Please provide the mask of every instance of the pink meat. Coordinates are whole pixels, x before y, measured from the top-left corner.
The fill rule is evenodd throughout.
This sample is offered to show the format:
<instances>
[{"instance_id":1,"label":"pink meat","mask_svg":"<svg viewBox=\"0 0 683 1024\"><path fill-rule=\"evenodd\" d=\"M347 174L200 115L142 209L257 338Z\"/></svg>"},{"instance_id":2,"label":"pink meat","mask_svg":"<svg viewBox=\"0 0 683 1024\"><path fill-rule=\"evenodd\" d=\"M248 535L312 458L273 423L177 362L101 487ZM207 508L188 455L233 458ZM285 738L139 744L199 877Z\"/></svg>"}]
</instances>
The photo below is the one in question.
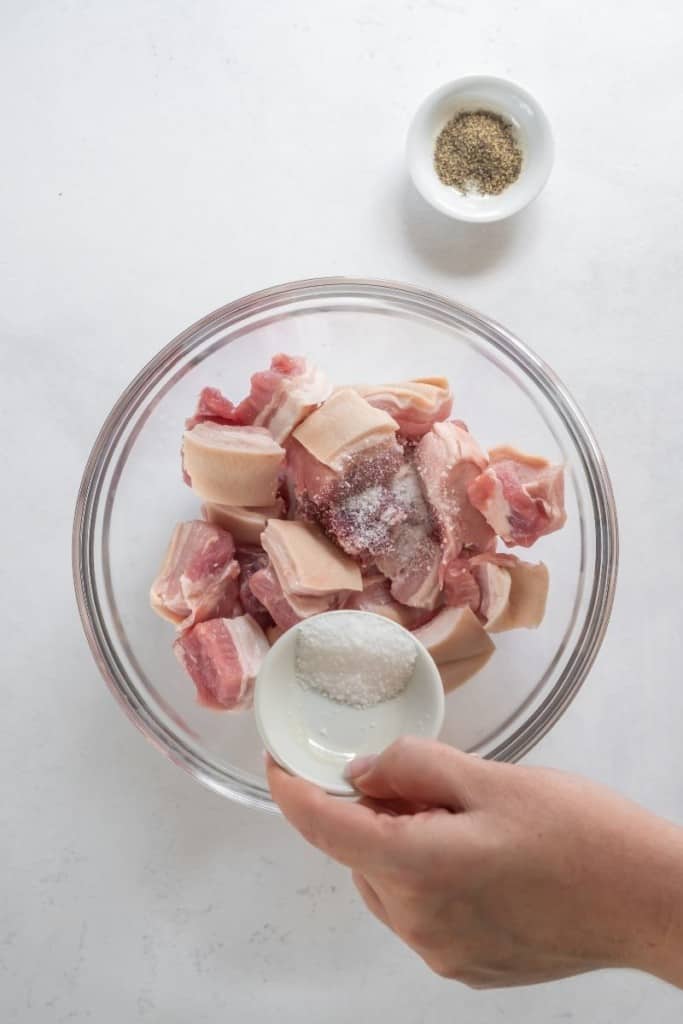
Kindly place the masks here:
<instances>
[{"instance_id":1,"label":"pink meat","mask_svg":"<svg viewBox=\"0 0 683 1024\"><path fill-rule=\"evenodd\" d=\"M290 503L293 491L294 503L305 510L310 508L313 518L318 511L328 508L340 481L340 474L320 462L296 439L290 438L286 444L286 458L287 472L290 489Z\"/></svg>"},{"instance_id":2,"label":"pink meat","mask_svg":"<svg viewBox=\"0 0 683 1024\"><path fill-rule=\"evenodd\" d=\"M468 486L481 472L487 464L487 457L461 422L436 423L432 430L421 439L416 449L416 465L428 500L431 506L441 538L444 566L464 552L468 555L488 550L496 544L493 531L479 511L473 506L468 496Z\"/></svg>"},{"instance_id":3,"label":"pink meat","mask_svg":"<svg viewBox=\"0 0 683 1024\"><path fill-rule=\"evenodd\" d=\"M357 489L348 483L339 487L329 507L323 510L321 518L328 532L345 551L365 563L376 557L388 553L393 545L392 537L395 527L406 519L406 515L392 489L393 475L383 478L378 474L379 480Z\"/></svg>"},{"instance_id":4,"label":"pink meat","mask_svg":"<svg viewBox=\"0 0 683 1024\"><path fill-rule=\"evenodd\" d=\"M375 557L377 568L392 581L391 592L396 600L411 607L434 609L439 600L441 551L439 546L432 536L432 518L423 494L418 474L412 463L405 462L391 480L391 494L399 513L391 527L388 542L383 552Z\"/></svg>"},{"instance_id":5,"label":"pink meat","mask_svg":"<svg viewBox=\"0 0 683 1024\"><path fill-rule=\"evenodd\" d=\"M414 608L406 606L395 600L391 593L391 581L380 574L375 574L365 579L363 592L351 594L343 606L348 609L366 611L389 618L410 630L418 628L431 619L433 612L423 608Z\"/></svg>"},{"instance_id":6,"label":"pink meat","mask_svg":"<svg viewBox=\"0 0 683 1024\"><path fill-rule=\"evenodd\" d=\"M298 508L302 514L320 523L327 534L347 553L356 558L364 565L375 562L382 573L391 580L393 598L408 606L433 609L438 599L440 548L432 536L433 524L416 471L406 458L400 445L392 437L385 442L357 453L349 452L342 470L337 472L321 464L295 439L287 444L288 466L295 488Z\"/></svg>"},{"instance_id":7,"label":"pink meat","mask_svg":"<svg viewBox=\"0 0 683 1024\"><path fill-rule=\"evenodd\" d=\"M288 629L302 619L295 613L286 598L272 568L266 567L252 574L248 581L248 585L254 598L267 610L276 625L284 629Z\"/></svg>"},{"instance_id":8,"label":"pink meat","mask_svg":"<svg viewBox=\"0 0 683 1024\"><path fill-rule=\"evenodd\" d=\"M220 618L198 624L179 637L174 644L174 651L178 659L194 682L199 702L209 707L234 710L240 710L251 706L254 681L263 659L270 647L262 630L249 615L232 619Z\"/></svg>"},{"instance_id":9,"label":"pink meat","mask_svg":"<svg viewBox=\"0 0 683 1024\"><path fill-rule=\"evenodd\" d=\"M252 574L249 585L254 596L267 610L277 626L287 629L306 618L332 609L337 603L335 595L323 597L300 597L285 593L271 565Z\"/></svg>"},{"instance_id":10,"label":"pink meat","mask_svg":"<svg viewBox=\"0 0 683 1024\"><path fill-rule=\"evenodd\" d=\"M454 558L443 567L443 580L444 600L446 605L452 607L469 606L474 612L478 610L481 598L479 585L472 571L472 560Z\"/></svg>"},{"instance_id":11,"label":"pink meat","mask_svg":"<svg viewBox=\"0 0 683 1024\"><path fill-rule=\"evenodd\" d=\"M404 439L418 440L436 423L447 419L452 409L452 396L446 380L442 378L425 378L392 385L358 388L359 392L371 405L388 413L398 424L400 434Z\"/></svg>"},{"instance_id":12,"label":"pink meat","mask_svg":"<svg viewBox=\"0 0 683 1024\"><path fill-rule=\"evenodd\" d=\"M238 595L239 564L234 558L234 544L231 535L217 526L201 521L192 521L176 525L160 572L151 587L150 598L152 607L157 613L173 622L181 629L187 629L196 623L219 617L229 617L233 612Z\"/></svg>"},{"instance_id":13,"label":"pink meat","mask_svg":"<svg viewBox=\"0 0 683 1024\"><path fill-rule=\"evenodd\" d=\"M337 542L347 553L364 561L386 548L391 527L399 514L391 489L391 481L403 462L403 451L393 438L360 452L349 451L345 456L343 468L337 471L321 463L297 440L292 439L286 444L288 473L294 491L297 508L302 515L321 524L329 536Z\"/></svg>"},{"instance_id":14,"label":"pink meat","mask_svg":"<svg viewBox=\"0 0 683 1024\"><path fill-rule=\"evenodd\" d=\"M540 537L560 529L566 521L564 502L564 472L562 466L552 464L540 457L529 455L507 447L491 450L489 467L468 483L468 495L471 502L483 515L490 526L507 545L529 547Z\"/></svg>"},{"instance_id":15,"label":"pink meat","mask_svg":"<svg viewBox=\"0 0 683 1024\"><path fill-rule=\"evenodd\" d=\"M268 562L268 557L260 547L245 547L237 548L236 558L240 566L239 595L240 603L244 612L250 615L265 630L273 625L273 620L267 609L256 597L250 585L253 575L265 568Z\"/></svg>"},{"instance_id":16,"label":"pink meat","mask_svg":"<svg viewBox=\"0 0 683 1024\"><path fill-rule=\"evenodd\" d=\"M219 389L211 387L206 387L201 390L194 414L186 422L186 429L190 430L199 423L209 421L227 425L243 424L244 422L237 417L236 408L232 401L223 396Z\"/></svg>"},{"instance_id":17,"label":"pink meat","mask_svg":"<svg viewBox=\"0 0 683 1024\"><path fill-rule=\"evenodd\" d=\"M253 425L267 427L278 441L283 441L306 415L329 395L330 389L324 374L301 357L294 357L281 353L272 358L270 368L252 375L250 394L236 406L217 389L208 387L201 391L196 411L186 424L186 429L191 429L198 423L209 420L225 425Z\"/></svg>"},{"instance_id":18,"label":"pink meat","mask_svg":"<svg viewBox=\"0 0 683 1024\"><path fill-rule=\"evenodd\" d=\"M279 354L273 358L270 369L254 375L251 380L251 395L240 405L245 407L244 415L251 415L253 410L253 423L267 428L277 442L282 443L307 416L329 397L331 389L326 376L322 371L302 358Z\"/></svg>"},{"instance_id":19,"label":"pink meat","mask_svg":"<svg viewBox=\"0 0 683 1024\"><path fill-rule=\"evenodd\" d=\"M253 374L251 378L251 387L250 394L239 403L236 410L241 422L253 424L281 389L284 381L305 374L307 367L306 360L301 357L294 357L279 353L272 358L270 368Z\"/></svg>"}]
</instances>

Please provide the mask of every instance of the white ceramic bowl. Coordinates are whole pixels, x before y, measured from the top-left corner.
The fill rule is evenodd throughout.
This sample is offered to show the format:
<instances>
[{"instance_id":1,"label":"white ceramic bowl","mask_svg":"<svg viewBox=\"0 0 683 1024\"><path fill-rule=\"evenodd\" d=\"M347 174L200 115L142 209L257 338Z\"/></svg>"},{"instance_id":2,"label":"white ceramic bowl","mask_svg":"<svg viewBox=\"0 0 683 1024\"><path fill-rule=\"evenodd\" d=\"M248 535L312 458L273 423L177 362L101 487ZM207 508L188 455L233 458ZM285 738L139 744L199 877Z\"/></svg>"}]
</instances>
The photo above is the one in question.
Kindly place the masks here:
<instances>
[{"instance_id":1,"label":"white ceramic bowl","mask_svg":"<svg viewBox=\"0 0 683 1024\"><path fill-rule=\"evenodd\" d=\"M447 83L427 97L413 118L407 139L407 160L409 172L416 187L425 200L436 209L453 218L470 222L491 222L509 217L529 204L543 189L552 168L554 149L550 124L542 109L531 95L519 86L503 79L487 76L469 76ZM513 125L523 154L523 165L518 179L498 195L465 194L441 182L434 167L434 149L439 132L453 116L462 111L476 111L481 108L500 115Z\"/></svg>"},{"instance_id":2,"label":"white ceramic bowl","mask_svg":"<svg viewBox=\"0 0 683 1024\"><path fill-rule=\"evenodd\" d=\"M380 752L402 735L418 735L432 738L439 736L444 720L444 692L438 669L428 652L400 625L371 613L347 610L330 612L316 617L316 622L326 618L343 630L350 619L380 620L382 629L407 636L414 645L417 659L412 675L405 689L394 698L364 709L338 703L311 689L304 689L296 678L295 664L297 637L302 626L295 626L282 635L268 653L258 674L254 696L255 721L263 744L277 762L290 771L338 795L352 795L356 791L344 777L344 768L356 756Z\"/></svg>"}]
</instances>

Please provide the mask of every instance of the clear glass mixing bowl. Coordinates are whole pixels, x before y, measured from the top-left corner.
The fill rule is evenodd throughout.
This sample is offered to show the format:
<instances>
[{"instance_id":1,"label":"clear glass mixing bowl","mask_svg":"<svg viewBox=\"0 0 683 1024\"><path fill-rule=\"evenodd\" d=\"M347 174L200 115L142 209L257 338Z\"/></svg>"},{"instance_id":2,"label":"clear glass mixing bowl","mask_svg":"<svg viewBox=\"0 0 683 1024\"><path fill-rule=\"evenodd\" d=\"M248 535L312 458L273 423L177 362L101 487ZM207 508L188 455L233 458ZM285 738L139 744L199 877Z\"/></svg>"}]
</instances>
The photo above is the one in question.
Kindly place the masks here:
<instances>
[{"instance_id":1,"label":"clear glass mixing bowl","mask_svg":"<svg viewBox=\"0 0 683 1024\"><path fill-rule=\"evenodd\" d=\"M305 354L322 366L335 383L383 382L430 375L447 375L455 395L454 409L485 447L506 442L566 464L568 521L564 530L539 541L530 556L548 563L551 583L547 615L541 629L496 635L497 650L483 672L448 697L443 740L491 759L514 761L528 751L558 719L581 686L601 644L612 605L618 561L616 513L610 482L599 448L575 403L552 371L509 332L479 314L433 294L399 284L339 278L304 281L272 288L232 302L195 324L166 346L140 373L120 397L101 430L86 466L76 508L73 538L73 567L79 609L91 650L108 685L131 720L166 755L216 792L252 806L275 810L265 784L258 736L251 713L229 714L206 709L195 702L194 689L171 654L172 628L149 610L148 593L175 521L199 515L199 503L180 478L179 447L183 423L203 385L215 385L234 398L247 393L250 373L266 366L277 351Z\"/></svg>"}]
</instances>

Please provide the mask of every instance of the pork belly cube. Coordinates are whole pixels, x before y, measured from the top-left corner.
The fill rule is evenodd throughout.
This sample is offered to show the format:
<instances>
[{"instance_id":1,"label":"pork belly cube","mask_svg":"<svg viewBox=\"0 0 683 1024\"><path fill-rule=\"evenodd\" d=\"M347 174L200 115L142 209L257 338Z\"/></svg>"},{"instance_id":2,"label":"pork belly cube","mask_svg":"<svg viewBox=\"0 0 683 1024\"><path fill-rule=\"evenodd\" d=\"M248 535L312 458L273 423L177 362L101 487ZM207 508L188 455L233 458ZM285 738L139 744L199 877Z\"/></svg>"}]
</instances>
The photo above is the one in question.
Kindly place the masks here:
<instances>
[{"instance_id":1,"label":"pork belly cube","mask_svg":"<svg viewBox=\"0 0 683 1024\"><path fill-rule=\"evenodd\" d=\"M193 490L206 501L217 504L246 506L246 507L274 505L285 452L264 428L247 426L228 426L206 421L183 433L183 465Z\"/></svg>"},{"instance_id":2,"label":"pork belly cube","mask_svg":"<svg viewBox=\"0 0 683 1024\"><path fill-rule=\"evenodd\" d=\"M440 548L432 536L433 526L430 511L425 501L416 471L400 450L395 451L393 445L380 452L374 448L361 457L362 468L355 477L352 473L347 474L329 506L320 517L327 531L343 549L366 564L374 562L378 570L391 581L391 594L400 603L415 608L434 609L439 598L439 580Z\"/></svg>"},{"instance_id":3,"label":"pork belly cube","mask_svg":"<svg viewBox=\"0 0 683 1024\"><path fill-rule=\"evenodd\" d=\"M203 388L195 412L187 422L187 429L191 429L199 423L209 421L225 425L253 425L266 427L277 442L282 442L305 417L329 396L331 389L324 373L301 357L294 357L281 353L272 358L270 368L252 375L250 394L237 405L228 399L216 388Z\"/></svg>"},{"instance_id":4,"label":"pork belly cube","mask_svg":"<svg viewBox=\"0 0 683 1024\"><path fill-rule=\"evenodd\" d=\"M310 616L331 610L338 604L338 594L318 596L301 596L293 594L286 594L273 568L270 565L254 573L249 580L249 586L253 595L268 612L275 624L285 630Z\"/></svg>"},{"instance_id":5,"label":"pork belly cube","mask_svg":"<svg viewBox=\"0 0 683 1024\"><path fill-rule=\"evenodd\" d=\"M432 509L441 538L444 566L464 552L469 555L487 550L495 545L494 532L480 512L472 504L468 495L468 487L487 465L487 457L463 424L450 421L436 424L419 442L416 453L416 465L428 500Z\"/></svg>"},{"instance_id":6,"label":"pork belly cube","mask_svg":"<svg viewBox=\"0 0 683 1024\"><path fill-rule=\"evenodd\" d=\"M390 545L394 528L397 524L406 520L406 512L401 497L394 492L394 480L405 461L403 450L393 437L387 441L364 450L349 459L332 487L327 490L320 489L315 500L311 500L310 491L302 506L319 520L328 534L349 554L368 565L376 555L385 554Z\"/></svg>"},{"instance_id":7,"label":"pork belly cube","mask_svg":"<svg viewBox=\"0 0 683 1024\"><path fill-rule=\"evenodd\" d=\"M294 431L292 436L319 462L335 471L342 470L347 460L365 449L369 449L394 438L397 431L397 424L388 414L372 406L351 388L343 388L333 393L316 411L310 414Z\"/></svg>"},{"instance_id":8,"label":"pork belly cube","mask_svg":"<svg viewBox=\"0 0 683 1024\"><path fill-rule=\"evenodd\" d=\"M303 420L329 397L331 389L328 379L322 371L303 358L279 354L273 358L269 370L254 374L251 379L251 395L240 406L240 410L248 404L254 409L253 424L267 428L277 442L281 444Z\"/></svg>"},{"instance_id":9,"label":"pork belly cube","mask_svg":"<svg viewBox=\"0 0 683 1024\"><path fill-rule=\"evenodd\" d=\"M448 419L452 409L452 397L448 380L441 377L419 379L383 386L365 386L356 388L359 394L374 407L382 410L389 414L398 425L399 433L406 439L417 440L430 430L434 423Z\"/></svg>"},{"instance_id":10,"label":"pork belly cube","mask_svg":"<svg viewBox=\"0 0 683 1024\"><path fill-rule=\"evenodd\" d=\"M549 571L544 563L533 564L522 561L508 569L511 577L511 586L509 602L504 628L537 628L544 619L549 588Z\"/></svg>"},{"instance_id":11,"label":"pork belly cube","mask_svg":"<svg viewBox=\"0 0 683 1024\"><path fill-rule=\"evenodd\" d=\"M232 614L238 595L239 564L234 558L235 547L231 535L218 526L200 521L191 521L176 525L160 571L150 589L150 602L153 610L182 629L187 629L195 623L218 617L228 617Z\"/></svg>"},{"instance_id":12,"label":"pork belly cube","mask_svg":"<svg viewBox=\"0 0 683 1024\"><path fill-rule=\"evenodd\" d=\"M315 524L297 521L271 520L261 538L262 545L269 558L268 566L252 575L249 583L252 593L267 610L276 624L286 629L303 619L339 606L349 591L362 591L362 578L359 566L334 545Z\"/></svg>"},{"instance_id":13,"label":"pork belly cube","mask_svg":"<svg viewBox=\"0 0 683 1024\"><path fill-rule=\"evenodd\" d=\"M316 524L300 521L270 520L261 537L261 543L286 594L317 597L347 591L361 591L363 586L360 568L357 563L331 542Z\"/></svg>"},{"instance_id":14,"label":"pork belly cube","mask_svg":"<svg viewBox=\"0 0 683 1024\"><path fill-rule=\"evenodd\" d=\"M493 642L477 617L469 607L452 608L446 607L439 610L435 616L426 624L415 630L413 634L426 648L438 665L492 652L494 648Z\"/></svg>"},{"instance_id":15,"label":"pork belly cube","mask_svg":"<svg viewBox=\"0 0 683 1024\"><path fill-rule=\"evenodd\" d=\"M239 599L243 612L251 615L264 630L273 624L273 619L263 604L257 599L252 590L250 584L252 576L267 566L268 562L268 557L261 547L253 545L242 545L236 549L236 558L240 566L239 589Z\"/></svg>"},{"instance_id":16,"label":"pork belly cube","mask_svg":"<svg viewBox=\"0 0 683 1024\"><path fill-rule=\"evenodd\" d=\"M232 619L221 618L197 624L177 639L174 644L174 653L195 684L198 701L207 706L220 709L241 710L251 706L255 679L269 646L267 638L256 622L248 614Z\"/></svg>"},{"instance_id":17,"label":"pork belly cube","mask_svg":"<svg viewBox=\"0 0 683 1024\"><path fill-rule=\"evenodd\" d=\"M258 545L262 534L266 527L268 520L282 518L284 514L284 502L278 497L275 503L268 506L251 508L242 506L232 506L217 504L205 504L202 509L203 516L208 522L213 523L230 532L236 544L249 545Z\"/></svg>"},{"instance_id":18,"label":"pork belly cube","mask_svg":"<svg viewBox=\"0 0 683 1024\"><path fill-rule=\"evenodd\" d=\"M185 429L192 430L197 424L208 421L226 425L228 424L235 425L240 422L236 414L236 408L232 401L227 398L216 387L204 387L200 393L196 408L192 416L186 420Z\"/></svg>"},{"instance_id":19,"label":"pork belly cube","mask_svg":"<svg viewBox=\"0 0 683 1024\"><path fill-rule=\"evenodd\" d=\"M485 621L490 632L502 631L505 627L503 623L510 603L511 583L511 576L509 570L491 562L483 562L472 569L479 587L480 595L479 615Z\"/></svg>"},{"instance_id":20,"label":"pork belly cube","mask_svg":"<svg viewBox=\"0 0 683 1024\"><path fill-rule=\"evenodd\" d=\"M286 458L287 476L297 509L314 516L328 508L339 485L342 478L341 474L320 462L301 444L291 437L286 445Z\"/></svg>"},{"instance_id":21,"label":"pork belly cube","mask_svg":"<svg viewBox=\"0 0 683 1024\"><path fill-rule=\"evenodd\" d=\"M393 597L391 591L392 581L385 577L380 573L373 573L363 578L363 590L359 593L351 593L344 604L344 608L369 612L388 618L409 630L415 629L427 622L432 616L432 612L424 608L413 608L402 604Z\"/></svg>"},{"instance_id":22,"label":"pork belly cube","mask_svg":"<svg viewBox=\"0 0 683 1024\"><path fill-rule=\"evenodd\" d=\"M414 631L413 635L424 645L436 662L446 693L450 692L482 669L494 652L494 644L479 620L469 607L451 608L442 608L426 625Z\"/></svg>"},{"instance_id":23,"label":"pork belly cube","mask_svg":"<svg viewBox=\"0 0 683 1024\"><path fill-rule=\"evenodd\" d=\"M448 694L478 674L485 666L490 659L493 652L488 652L483 654L447 663L438 667L445 693Z\"/></svg>"},{"instance_id":24,"label":"pork belly cube","mask_svg":"<svg viewBox=\"0 0 683 1024\"><path fill-rule=\"evenodd\" d=\"M519 628L537 628L544 618L549 587L549 573L544 563L532 564L508 555L484 555L472 559L472 571L480 585L481 597L479 613L486 623L486 629L493 633Z\"/></svg>"},{"instance_id":25,"label":"pork belly cube","mask_svg":"<svg viewBox=\"0 0 683 1024\"><path fill-rule=\"evenodd\" d=\"M507 545L529 547L540 537L560 529L566 521L564 502L564 471L562 466L552 464L543 458L523 453L513 448L501 447L489 451L490 465L468 484L468 495L473 505L483 514L490 526Z\"/></svg>"},{"instance_id":26,"label":"pork belly cube","mask_svg":"<svg viewBox=\"0 0 683 1024\"><path fill-rule=\"evenodd\" d=\"M403 522L394 530L387 553L376 557L377 566L391 581L391 594L398 601L410 607L429 610L434 609L439 602L441 589L440 582L441 549L429 534L427 524L418 522Z\"/></svg>"},{"instance_id":27,"label":"pork belly cube","mask_svg":"<svg viewBox=\"0 0 683 1024\"><path fill-rule=\"evenodd\" d=\"M467 606L476 612L479 608L481 599L480 588L473 572L470 560L458 557L445 564L442 569L444 602L447 606L456 608Z\"/></svg>"}]
</instances>

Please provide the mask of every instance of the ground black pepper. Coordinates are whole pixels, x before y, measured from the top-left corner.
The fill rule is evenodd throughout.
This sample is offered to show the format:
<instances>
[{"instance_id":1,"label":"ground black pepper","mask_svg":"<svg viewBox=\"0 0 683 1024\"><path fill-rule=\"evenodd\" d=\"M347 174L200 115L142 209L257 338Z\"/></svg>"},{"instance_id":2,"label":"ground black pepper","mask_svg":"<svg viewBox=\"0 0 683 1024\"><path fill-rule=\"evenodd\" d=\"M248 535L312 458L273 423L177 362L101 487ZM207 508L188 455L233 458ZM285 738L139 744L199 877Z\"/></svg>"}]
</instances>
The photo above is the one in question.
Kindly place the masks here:
<instances>
[{"instance_id":1,"label":"ground black pepper","mask_svg":"<svg viewBox=\"0 0 683 1024\"><path fill-rule=\"evenodd\" d=\"M437 138L434 156L435 168L440 179L444 184L454 187L463 193L477 192L489 195L499 194L519 177L522 165L522 152L516 139L512 125L499 115L485 110L458 113L446 124Z\"/></svg>"}]
</instances>

